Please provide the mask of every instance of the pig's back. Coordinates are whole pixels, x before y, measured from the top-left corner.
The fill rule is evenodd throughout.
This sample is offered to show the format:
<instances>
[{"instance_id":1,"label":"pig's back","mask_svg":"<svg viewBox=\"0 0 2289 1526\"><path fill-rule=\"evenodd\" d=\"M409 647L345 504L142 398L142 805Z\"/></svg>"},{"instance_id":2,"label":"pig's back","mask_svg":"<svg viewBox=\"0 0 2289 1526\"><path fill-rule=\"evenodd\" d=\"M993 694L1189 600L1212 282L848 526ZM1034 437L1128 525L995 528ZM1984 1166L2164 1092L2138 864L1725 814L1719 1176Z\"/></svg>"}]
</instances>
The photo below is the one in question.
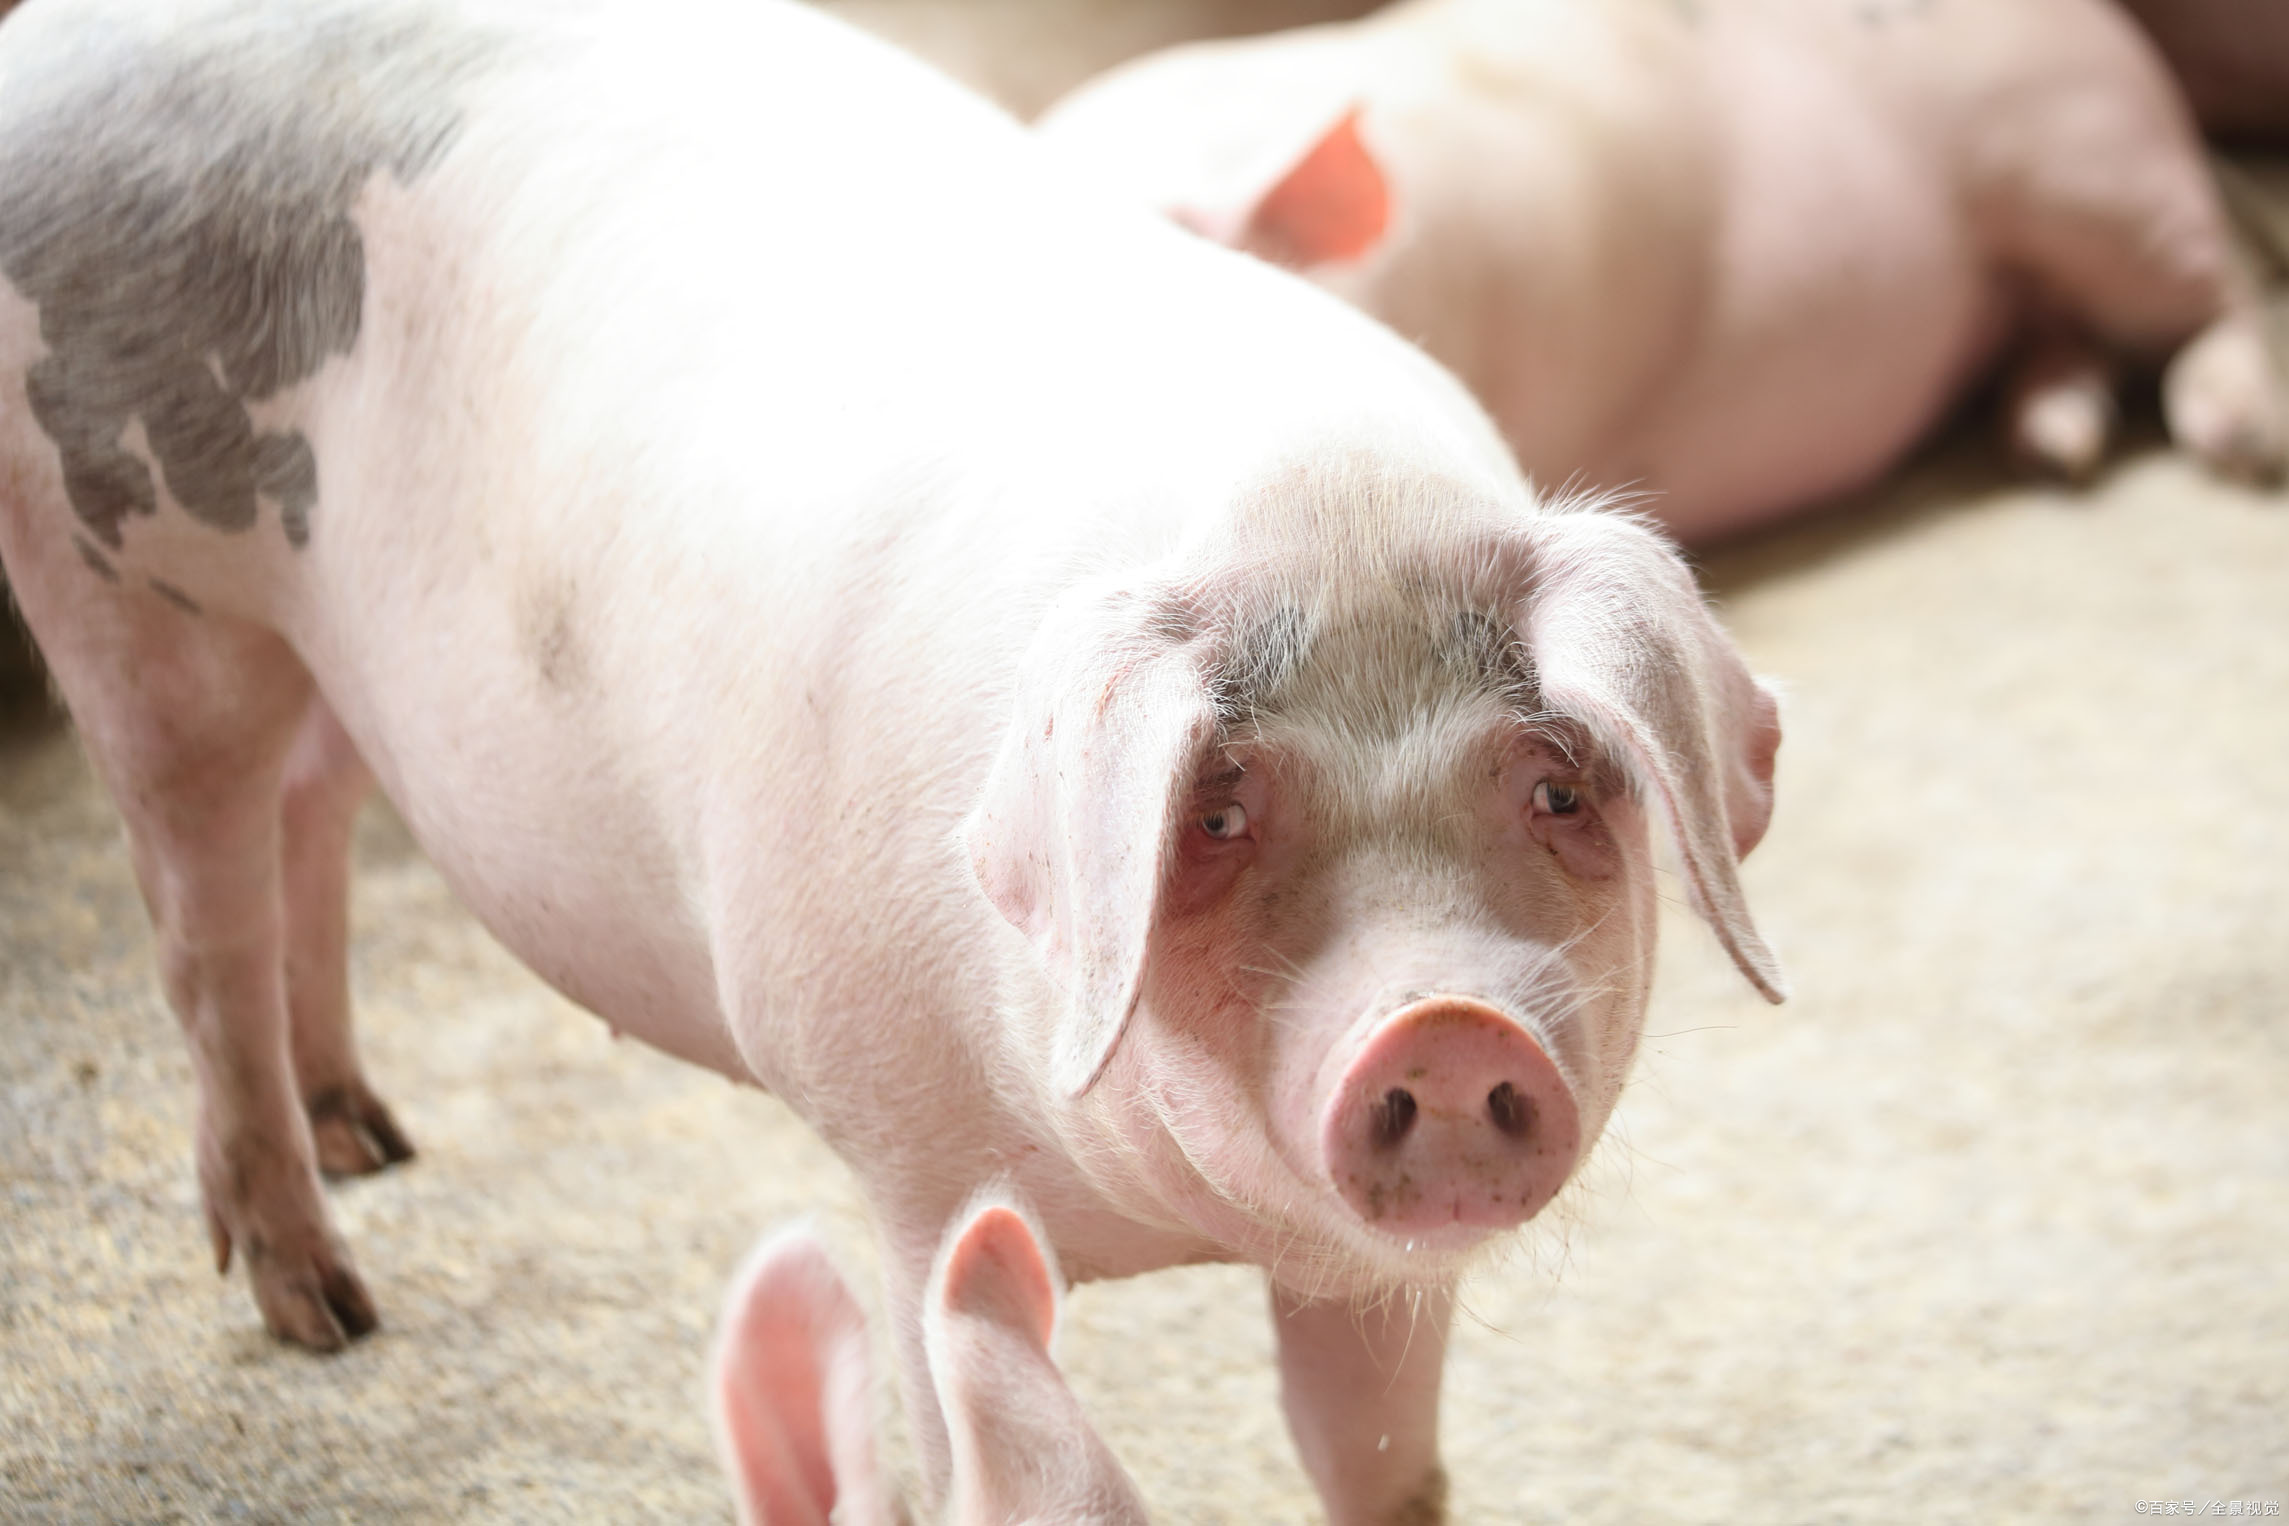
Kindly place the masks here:
<instances>
[{"instance_id":1,"label":"pig's back","mask_svg":"<svg viewBox=\"0 0 2289 1526\"><path fill-rule=\"evenodd\" d=\"M796 993L834 981L814 954L827 937L876 1009L901 1005L880 970L929 974L913 949L952 946L992 917L946 844L1003 722L1008 671L1050 593L1081 571L1159 552L1215 494L1350 422L1405 435L1431 417L1446 451L1499 474L1482 420L1396 343L1318 297L1133 217L1064 207L1014 124L922 69L794 5L231 0L179 13L34 0L0 43L0 196L42 175L72 131L7 122L23 77L70 51L74 17L125 36L205 37L199 62L90 63L37 99L91 115L121 78L207 104L140 145L139 198L94 220L160 228L127 262L143 285L63 337L89 382L81 435L128 441L179 394L202 399L218 434L190 441L194 469L225 439L233 508L200 514L163 461L156 512L117 509L109 541L76 497L80 533L126 577L161 576L209 611L267 623L288 636L440 870L506 944L576 1000L685 1056L734 1069L722 1008L755 1002L718 968L727 917L744 918L738 959ZM56 295L3 266L17 297L0 342L7 450L55 452L26 422L18 380L56 340ZM212 236L208 174L220 159L252 184ZM413 103L365 99L377 49ZM307 67L314 33L350 61L330 84ZM231 61L272 30L290 38L254 73ZM181 285L207 249L224 291ZM87 177L64 177L53 195L84 214ZM291 344L281 322L316 315Z\"/></svg>"},{"instance_id":2,"label":"pig's back","mask_svg":"<svg viewBox=\"0 0 2289 1526\"><path fill-rule=\"evenodd\" d=\"M804 700L789 675L853 617L837 612L925 494L882 491L931 441L901 438L883 414L917 317L915 281L887 280L872 303L847 295L927 244L961 194L945 166L969 148L983 160L969 186L992 186L991 145L1016 133L992 112L807 12L781 5L228 0L184 6L35 3L0 38L0 269L11 291L0 325L0 425L12 455L62 466L60 521L126 585L161 581L210 618L248 618L288 637L440 870L505 943L574 998L690 1059L736 1067L717 1009L704 803L726 770L802 772ZM894 241L872 196L908 201L917 222ZM878 231L863 238L832 227L839 197ZM916 718L959 725L945 704Z\"/></svg>"}]
</instances>

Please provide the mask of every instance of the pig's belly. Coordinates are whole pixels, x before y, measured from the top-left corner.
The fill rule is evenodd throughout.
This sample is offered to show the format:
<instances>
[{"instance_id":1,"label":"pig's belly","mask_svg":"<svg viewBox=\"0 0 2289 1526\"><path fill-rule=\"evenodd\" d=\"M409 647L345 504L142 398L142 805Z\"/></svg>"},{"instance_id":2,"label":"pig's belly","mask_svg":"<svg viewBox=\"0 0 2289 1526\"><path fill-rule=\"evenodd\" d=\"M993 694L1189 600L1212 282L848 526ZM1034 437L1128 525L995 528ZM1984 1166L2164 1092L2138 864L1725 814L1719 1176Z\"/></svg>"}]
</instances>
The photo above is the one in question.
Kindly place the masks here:
<instances>
[{"instance_id":1,"label":"pig's belly","mask_svg":"<svg viewBox=\"0 0 2289 1526\"><path fill-rule=\"evenodd\" d=\"M507 949L555 989L622 1031L687 1061L742 1078L747 1075L720 1011L698 868L681 848L667 792L629 740L637 718L607 684L567 695L539 679L511 627L515 611L482 580L436 577L377 598L336 586L339 606L356 610L356 618L295 633L304 659L400 816L457 897ZM361 538L338 518L339 543Z\"/></svg>"},{"instance_id":2,"label":"pig's belly","mask_svg":"<svg viewBox=\"0 0 2289 1526\"><path fill-rule=\"evenodd\" d=\"M1709 309L1672 387L1640 433L1633 475L1663 494L1659 511L1688 539L1728 533L1864 484L1900 457L1940 416L1952 395L1985 362L2003 328L2003 304L1955 198L1946 155L1836 63L1782 38L1744 28L1722 41L1712 62L1728 105L1726 212Z\"/></svg>"},{"instance_id":3,"label":"pig's belly","mask_svg":"<svg viewBox=\"0 0 2289 1526\"><path fill-rule=\"evenodd\" d=\"M1735 343L1729 356L1712 357L1652 435L1638 467L1625 475L1660 494L1653 507L1682 539L1701 540L1741 531L1866 485L1901 458L1942 416L1952 397L1984 364L2004 327L2003 301L1974 275L1935 273L1929 282L1897 291L1889 301L1870 300L1861 312L1807 314L1803 333Z\"/></svg>"},{"instance_id":4,"label":"pig's belly","mask_svg":"<svg viewBox=\"0 0 2289 1526\"><path fill-rule=\"evenodd\" d=\"M535 788L521 801L513 789L456 780L399 751L388 769L376 771L415 838L457 896L505 947L553 988L623 1032L679 1058L744 1080L748 1074L720 1012L707 947L692 928L696 897L654 846L621 840L627 825L648 815L609 789ZM488 747L492 760L511 769L500 780L534 781L511 746Z\"/></svg>"}]
</instances>

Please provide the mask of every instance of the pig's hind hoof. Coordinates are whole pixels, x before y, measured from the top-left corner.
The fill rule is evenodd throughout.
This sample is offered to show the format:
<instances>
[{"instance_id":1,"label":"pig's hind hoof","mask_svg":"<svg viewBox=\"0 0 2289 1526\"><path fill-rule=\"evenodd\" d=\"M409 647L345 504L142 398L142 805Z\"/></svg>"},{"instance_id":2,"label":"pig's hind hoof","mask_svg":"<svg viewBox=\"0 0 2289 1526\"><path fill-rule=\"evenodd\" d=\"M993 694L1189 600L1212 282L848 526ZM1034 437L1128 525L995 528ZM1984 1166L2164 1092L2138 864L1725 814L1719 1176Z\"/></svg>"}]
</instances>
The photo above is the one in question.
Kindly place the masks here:
<instances>
[{"instance_id":1,"label":"pig's hind hoof","mask_svg":"<svg viewBox=\"0 0 2289 1526\"><path fill-rule=\"evenodd\" d=\"M2166 419L2172 439L2222 476L2261 485L2279 484L2289 466L2289 430L2281 384L2260 335L2253 323L2229 320L2214 326L2181 351L2165 371L2163 394Z\"/></svg>"},{"instance_id":2,"label":"pig's hind hoof","mask_svg":"<svg viewBox=\"0 0 2289 1526\"><path fill-rule=\"evenodd\" d=\"M389 1110L362 1082L354 1081L326 1088L309 1099L306 1106L320 1171L330 1179L369 1175L414 1158L416 1150Z\"/></svg>"}]
</instances>

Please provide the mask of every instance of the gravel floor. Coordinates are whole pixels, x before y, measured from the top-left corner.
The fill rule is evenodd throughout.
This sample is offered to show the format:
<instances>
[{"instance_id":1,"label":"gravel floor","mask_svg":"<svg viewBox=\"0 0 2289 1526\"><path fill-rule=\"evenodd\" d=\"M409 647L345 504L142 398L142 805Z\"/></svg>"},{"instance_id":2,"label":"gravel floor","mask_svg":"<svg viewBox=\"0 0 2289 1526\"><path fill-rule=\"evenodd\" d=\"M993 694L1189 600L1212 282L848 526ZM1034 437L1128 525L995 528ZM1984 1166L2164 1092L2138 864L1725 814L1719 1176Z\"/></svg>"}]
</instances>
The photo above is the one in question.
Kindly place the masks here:
<instances>
[{"instance_id":1,"label":"gravel floor","mask_svg":"<svg viewBox=\"0 0 2289 1526\"><path fill-rule=\"evenodd\" d=\"M1791 691L1778 817L1746 880L1799 993L1779 1010L1748 997L1697 925L1672 914L1645 1056L1613 1131L1565 1211L1472 1287L1446 1390L1457 1521L1898 1523L1909 1519L2129 1520L2142 1500L2289 1500L2289 497L2219 488L2150 443L2083 494L2019 486L1966 439L1857 505L1707 561L1706 576L1756 663ZM624 1043L541 988L470 923L385 810L361 832L355 979L370 1067L424 1152L410 1167L333 1191L387 1326L343 1357L312 1359L266 1340L240 1281L213 1277L195 1203L187 1058L159 999L118 828L66 727L20 701L0 721L0 1510L6 1521L725 1520L697 1388L720 1282L764 1225L808 1212L863 1266L866 1234L845 1173L777 1104ZM1278 1419L1258 1278L1242 1268L1201 1268L1077 1292L1061 1347L1079 1391L1165 1521L1272 1523L1316 1518Z\"/></svg>"}]
</instances>

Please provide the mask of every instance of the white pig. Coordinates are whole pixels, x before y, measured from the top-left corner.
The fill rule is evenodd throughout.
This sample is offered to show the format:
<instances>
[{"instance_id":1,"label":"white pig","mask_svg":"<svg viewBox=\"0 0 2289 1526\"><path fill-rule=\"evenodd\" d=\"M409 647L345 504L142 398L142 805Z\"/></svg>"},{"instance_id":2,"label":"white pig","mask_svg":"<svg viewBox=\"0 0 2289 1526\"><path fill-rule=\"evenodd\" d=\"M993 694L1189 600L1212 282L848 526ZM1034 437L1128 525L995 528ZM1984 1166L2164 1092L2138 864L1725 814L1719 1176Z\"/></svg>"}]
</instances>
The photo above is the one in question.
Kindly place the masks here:
<instances>
[{"instance_id":1,"label":"white pig","mask_svg":"<svg viewBox=\"0 0 2289 1526\"><path fill-rule=\"evenodd\" d=\"M1292 1429L1334 1522L1434 1519L1443 1487L1434 1428L1449 1288L1475 1250L1545 1207L1601 1132L1641 1033L1656 923L1649 822L1667 824L1690 892L1743 972L1777 1000L1780 977L1744 906L1736 865L1766 827L1778 719L1667 543L1628 518L1538 505L1469 395L1419 352L1316 290L1062 179L1022 128L923 67L800 6L751 0L29 0L0 33L0 556L128 832L166 991L195 1059L198 1171L217 1260L241 1255L269 1328L318 1349L372 1329L375 1307L328 1217L317 1170L376 1168L407 1150L351 1045L343 955L348 825L370 772L466 905L544 979L618 1028L783 1097L855 1168L879 1228L900 1378L933 1502L951 1476L920 1313L937 1246L982 1182L1007 1181L1076 1280L1222 1258L1268 1267ZM1421 1322L1355 1316L1353 1298L1420 1288Z\"/></svg>"},{"instance_id":2,"label":"white pig","mask_svg":"<svg viewBox=\"0 0 2289 1526\"><path fill-rule=\"evenodd\" d=\"M1059 1279L1040 1235L1021 1206L989 1191L947 1236L930 1279L923 1317L930 1372L953 1447L947 1519L956 1526L1008 1526L1012 1524L1134 1526L1148 1519L1140 1497L1070 1390L1049 1349L1058 1313ZM871 1346L863 1312L815 1233L797 1226L765 1238L736 1276L723 1307L710 1366L710 1400L718 1446L745 1526L884 1526L901 1519L900 1504L876 1457Z\"/></svg>"},{"instance_id":3,"label":"white pig","mask_svg":"<svg viewBox=\"0 0 2289 1526\"><path fill-rule=\"evenodd\" d=\"M1499 422L1530 476L1651 492L1650 508L1689 541L1722 537L1864 484L1895 462L2014 340L2022 340L2004 409L2018 451L2073 477L2092 470L2108 442L2117 356L2170 356L2163 399L2171 435L2217 468L2264 477L2280 472L2285 449L2281 390L2186 109L2142 36L2100 0L1412 0L1359 22L1173 49L1117 68L1055 106L1039 126L1077 164L1208 236L1294 267L1421 343L1469 384Z\"/></svg>"}]
</instances>

